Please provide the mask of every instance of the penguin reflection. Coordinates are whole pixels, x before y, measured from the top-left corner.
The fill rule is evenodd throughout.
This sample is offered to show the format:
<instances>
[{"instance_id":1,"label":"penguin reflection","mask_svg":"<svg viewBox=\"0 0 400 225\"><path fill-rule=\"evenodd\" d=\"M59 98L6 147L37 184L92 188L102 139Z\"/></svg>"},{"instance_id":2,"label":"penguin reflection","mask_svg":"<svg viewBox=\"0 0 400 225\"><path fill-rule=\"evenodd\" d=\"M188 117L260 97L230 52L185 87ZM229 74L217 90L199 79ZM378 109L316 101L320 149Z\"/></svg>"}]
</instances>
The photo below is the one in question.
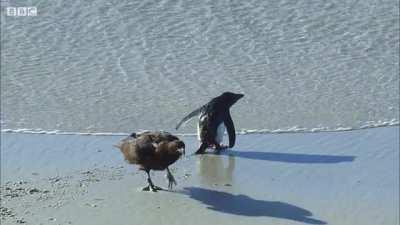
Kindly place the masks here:
<instances>
[{"instance_id":1,"label":"penguin reflection","mask_svg":"<svg viewBox=\"0 0 400 225\"><path fill-rule=\"evenodd\" d=\"M233 177L233 173L235 166L235 157L231 156L223 157L219 155L207 154L199 156L198 161L199 171L201 183L211 186L216 184L221 185L232 185Z\"/></svg>"}]
</instances>

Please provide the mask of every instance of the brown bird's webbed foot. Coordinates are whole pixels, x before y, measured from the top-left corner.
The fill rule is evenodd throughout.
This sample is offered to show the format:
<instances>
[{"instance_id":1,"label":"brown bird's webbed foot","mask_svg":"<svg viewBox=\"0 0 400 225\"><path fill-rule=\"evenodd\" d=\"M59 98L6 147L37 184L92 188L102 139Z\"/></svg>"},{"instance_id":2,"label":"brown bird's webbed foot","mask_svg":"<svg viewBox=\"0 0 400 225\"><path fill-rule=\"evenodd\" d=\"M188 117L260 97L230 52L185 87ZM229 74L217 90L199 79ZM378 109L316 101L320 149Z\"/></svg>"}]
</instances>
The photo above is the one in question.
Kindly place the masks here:
<instances>
[{"instance_id":1,"label":"brown bird's webbed foot","mask_svg":"<svg viewBox=\"0 0 400 225\"><path fill-rule=\"evenodd\" d=\"M155 192L161 190L165 190L163 188L153 185L152 187L152 191Z\"/></svg>"},{"instance_id":2,"label":"brown bird's webbed foot","mask_svg":"<svg viewBox=\"0 0 400 225\"><path fill-rule=\"evenodd\" d=\"M141 190L144 191L148 191L157 192L159 190L165 190L160 187L153 185L154 186L149 185L145 187Z\"/></svg>"},{"instance_id":3,"label":"brown bird's webbed foot","mask_svg":"<svg viewBox=\"0 0 400 225\"><path fill-rule=\"evenodd\" d=\"M204 154L205 150L207 149L208 145L207 143L202 143L198 150L194 153L197 154Z\"/></svg>"},{"instance_id":4,"label":"brown bird's webbed foot","mask_svg":"<svg viewBox=\"0 0 400 225\"><path fill-rule=\"evenodd\" d=\"M175 184L176 187L177 183L175 179L169 169L168 167L167 170L167 178L169 182L168 185L168 189L169 187L170 191Z\"/></svg>"},{"instance_id":5,"label":"brown bird's webbed foot","mask_svg":"<svg viewBox=\"0 0 400 225\"><path fill-rule=\"evenodd\" d=\"M142 189L142 191L150 191L150 185L147 186Z\"/></svg>"}]
</instances>

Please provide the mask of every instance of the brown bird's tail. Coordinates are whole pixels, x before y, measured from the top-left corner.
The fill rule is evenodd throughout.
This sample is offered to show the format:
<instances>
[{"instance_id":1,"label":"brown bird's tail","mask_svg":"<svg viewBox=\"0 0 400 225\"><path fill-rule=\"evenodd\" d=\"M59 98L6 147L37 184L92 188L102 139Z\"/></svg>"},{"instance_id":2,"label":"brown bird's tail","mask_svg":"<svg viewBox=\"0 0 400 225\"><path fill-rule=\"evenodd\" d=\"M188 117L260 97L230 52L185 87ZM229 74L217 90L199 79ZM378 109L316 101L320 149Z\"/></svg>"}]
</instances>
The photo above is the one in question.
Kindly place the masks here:
<instances>
[{"instance_id":1,"label":"brown bird's tail","mask_svg":"<svg viewBox=\"0 0 400 225\"><path fill-rule=\"evenodd\" d=\"M112 145L112 146L117 148L120 149L121 149L122 145L121 147L121 144L114 144L116 145Z\"/></svg>"}]
</instances>

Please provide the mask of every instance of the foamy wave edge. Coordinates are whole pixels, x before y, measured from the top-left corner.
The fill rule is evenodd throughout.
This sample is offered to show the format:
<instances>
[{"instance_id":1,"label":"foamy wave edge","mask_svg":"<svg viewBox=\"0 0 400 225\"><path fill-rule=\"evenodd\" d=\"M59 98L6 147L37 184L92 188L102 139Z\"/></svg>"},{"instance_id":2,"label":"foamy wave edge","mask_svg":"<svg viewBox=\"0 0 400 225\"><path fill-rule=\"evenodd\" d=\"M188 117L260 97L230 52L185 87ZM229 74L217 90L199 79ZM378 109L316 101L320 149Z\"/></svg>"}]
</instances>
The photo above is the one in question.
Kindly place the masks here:
<instances>
[{"instance_id":1,"label":"foamy wave edge","mask_svg":"<svg viewBox=\"0 0 400 225\"><path fill-rule=\"evenodd\" d=\"M379 122L369 121L363 125L357 128L349 127L338 127L333 129L329 127L321 127L313 128L309 129L296 126L290 128L284 129L278 129L274 130L266 129L243 129L235 133L239 135L260 134L268 134L291 133L307 133L330 132L334 132L351 131L382 127L394 126L398 126L400 124L398 120L394 119L390 121L377 121ZM36 134L61 135L77 135L100 136L126 136L131 134L127 133L97 132L71 132L56 130L50 130L34 129L22 128L20 129L1 129L1 133L13 133ZM176 135L181 136L196 136L196 133L175 133ZM139 133L147 130L141 130L136 132Z\"/></svg>"}]
</instances>

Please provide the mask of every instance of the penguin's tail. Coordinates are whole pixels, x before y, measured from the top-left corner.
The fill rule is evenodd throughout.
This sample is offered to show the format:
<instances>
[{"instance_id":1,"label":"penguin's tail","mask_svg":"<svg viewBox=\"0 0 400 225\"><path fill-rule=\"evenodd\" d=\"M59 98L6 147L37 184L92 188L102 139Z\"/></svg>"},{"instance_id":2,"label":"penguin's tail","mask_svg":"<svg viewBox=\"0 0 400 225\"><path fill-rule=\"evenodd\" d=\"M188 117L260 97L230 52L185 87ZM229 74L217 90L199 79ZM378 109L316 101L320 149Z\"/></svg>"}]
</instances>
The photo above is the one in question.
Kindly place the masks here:
<instances>
[{"instance_id":1,"label":"penguin's tail","mask_svg":"<svg viewBox=\"0 0 400 225\"><path fill-rule=\"evenodd\" d=\"M186 116L177 124L176 129L177 130L178 130L180 126L184 123L185 123L193 117L198 115L202 112L203 108L204 107L201 107L197 109L190 113Z\"/></svg>"}]
</instances>

